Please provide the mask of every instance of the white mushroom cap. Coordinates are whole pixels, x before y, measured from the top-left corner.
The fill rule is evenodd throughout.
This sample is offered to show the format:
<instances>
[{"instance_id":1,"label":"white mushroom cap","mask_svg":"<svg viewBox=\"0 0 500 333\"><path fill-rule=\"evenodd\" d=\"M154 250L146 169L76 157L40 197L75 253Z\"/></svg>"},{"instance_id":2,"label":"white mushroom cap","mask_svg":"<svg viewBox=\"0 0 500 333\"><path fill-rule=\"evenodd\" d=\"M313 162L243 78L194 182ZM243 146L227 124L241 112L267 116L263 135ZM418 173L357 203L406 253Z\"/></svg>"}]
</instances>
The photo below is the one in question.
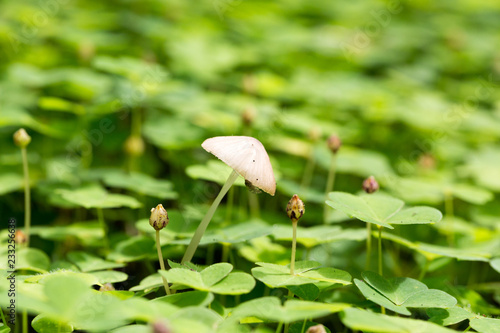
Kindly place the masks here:
<instances>
[{"instance_id":1,"label":"white mushroom cap","mask_svg":"<svg viewBox=\"0 0 500 333\"><path fill-rule=\"evenodd\" d=\"M260 141L252 137L244 136L220 136L207 139L202 144L203 148L214 155L232 168L254 186L259 188L268 193L274 196L276 188L276 183L272 167L267 153L264 147Z\"/></svg>"}]
</instances>

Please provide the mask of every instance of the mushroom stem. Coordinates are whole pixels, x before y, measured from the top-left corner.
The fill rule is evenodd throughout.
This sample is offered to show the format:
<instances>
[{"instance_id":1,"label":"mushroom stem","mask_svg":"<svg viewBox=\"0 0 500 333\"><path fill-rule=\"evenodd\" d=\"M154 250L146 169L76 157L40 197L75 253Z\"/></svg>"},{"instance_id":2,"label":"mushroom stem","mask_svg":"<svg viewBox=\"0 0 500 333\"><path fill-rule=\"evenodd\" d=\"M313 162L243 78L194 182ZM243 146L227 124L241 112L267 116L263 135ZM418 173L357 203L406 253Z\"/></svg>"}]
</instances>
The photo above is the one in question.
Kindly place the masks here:
<instances>
[{"instance_id":1,"label":"mushroom stem","mask_svg":"<svg viewBox=\"0 0 500 333\"><path fill-rule=\"evenodd\" d=\"M216 210L222 199L228 191L239 175L234 169L211 206L204 217L197 229L190 243L187 248L185 253L180 264L191 261L205 231Z\"/></svg>"},{"instance_id":2,"label":"mushroom stem","mask_svg":"<svg viewBox=\"0 0 500 333\"><path fill-rule=\"evenodd\" d=\"M291 275L294 275L295 262L296 252L296 235L298 220L294 219L292 221L293 230L292 249L291 257L290 272Z\"/></svg>"}]
</instances>

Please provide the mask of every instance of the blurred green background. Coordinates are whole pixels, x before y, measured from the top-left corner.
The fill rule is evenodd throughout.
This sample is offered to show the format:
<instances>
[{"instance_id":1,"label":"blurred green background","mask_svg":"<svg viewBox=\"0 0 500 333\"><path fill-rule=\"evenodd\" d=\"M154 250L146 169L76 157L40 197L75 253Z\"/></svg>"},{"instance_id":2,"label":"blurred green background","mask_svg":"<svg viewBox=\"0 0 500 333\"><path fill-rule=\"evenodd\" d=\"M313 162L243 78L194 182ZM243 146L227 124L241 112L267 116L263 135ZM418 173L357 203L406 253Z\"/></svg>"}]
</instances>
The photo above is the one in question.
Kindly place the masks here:
<instances>
[{"instance_id":1,"label":"blurred green background","mask_svg":"<svg viewBox=\"0 0 500 333\"><path fill-rule=\"evenodd\" d=\"M109 228L125 232L139 218L145 218L158 202L197 222L218 188L197 178L219 181L220 165L199 146L207 137L223 135L251 135L261 140L269 152L279 182L275 200L261 194L259 214L269 223L287 223L283 211L290 196L297 192L307 204L304 225L322 224L324 185L331 158L324 141L333 133L344 141L338 156L337 190L357 192L365 176L376 175L383 190L414 204L430 204L444 211L444 198L455 198L455 215L464 218L452 229L444 227L417 235L410 230L406 236L444 244L450 233L456 234L460 246L491 240L498 232L500 177L500 2L488 0L438 1L312 1L300 0L276 1L219 0L209 1L105 1L51 0L45 1L5 0L0 3L0 216L16 216L21 224L23 213L22 168L20 151L12 144L12 133L24 126L33 138L28 150L33 191L33 225L63 225L96 217L94 211L81 209L63 197L61 190L77 189L89 183L101 183L109 192L133 194L144 207L140 209L105 210L106 219L117 222ZM235 197L243 206L231 216L241 222L252 215L247 207L246 192L240 190ZM141 172L139 178L127 178L130 171ZM313 171L310 179L304 175L309 167ZM330 224L344 218L333 215Z\"/></svg>"}]
</instances>

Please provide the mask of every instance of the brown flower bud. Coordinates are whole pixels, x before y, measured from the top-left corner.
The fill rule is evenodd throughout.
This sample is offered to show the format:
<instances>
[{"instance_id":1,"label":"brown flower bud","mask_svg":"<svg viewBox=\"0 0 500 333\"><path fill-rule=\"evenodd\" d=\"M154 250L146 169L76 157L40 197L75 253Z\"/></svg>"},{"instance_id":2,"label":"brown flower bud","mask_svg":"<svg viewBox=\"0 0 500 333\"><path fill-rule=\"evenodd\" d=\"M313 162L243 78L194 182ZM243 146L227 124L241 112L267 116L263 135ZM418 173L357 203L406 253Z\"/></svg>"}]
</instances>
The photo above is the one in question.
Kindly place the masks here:
<instances>
[{"instance_id":1,"label":"brown flower bud","mask_svg":"<svg viewBox=\"0 0 500 333\"><path fill-rule=\"evenodd\" d=\"M255 108L251 107L248 107L242 112L241 117L242 121L245 126L250 126L253 122L256 116L256 112Z\"/></svg>"},{"instance_id":2,"label":"brown flower bud","mask_svg":"<svg viewBox=\"0 0 500 333\"><path fill-rule=\"evenodd\" d=\"M371 193L375 192L379 189L379 185L378 183L373 176L371 176L364 180L362 185L363 189L366 193Z\"/></svg>"},{"instance_id":3,"label":"brown flower bud","mask_svg":"<svg viewBox=\"0 0 500 333\"><path fill-rule=\"evenodd\" d=\"M26 129L22 128L15 132L13 136L14 142L16 145L22 148L26 147L31 141L31 138L25 130Z\"/></svg>"},{"instance_id":4,"label":"brown flower bud","mask_svg":"<svg viewBox=\"0 0 500 333\"><path fill-rule=\"evenodd\" d=\"M320 324L313 326L309 327L306 333L326 333L325 327L321 324Z\"/></svg>"},{"instance_id":5,"label":"brown flower bud","mask_svg":"<svg viewBox=\"0 0 500 333\"><path fill-rule=\"evenodd\" d=\"M104 291L113 291L115 290L114 286L110 283L106 283L104 284L100 287L99 291L103 292Z\"/></svg>"},{"instance_id":6,"label":"brown flower bud","mask_svg":"<svg viewBox=\"0 0 500 333\"><path fill-rule=\"evenodd\" d=\"M331 135L327 140L327 144L328 148L332 151L332 153L336 154L340 148L342 144L342 143L339 137L335 135Z\"/></svg>"},{"instance_id":7,"label":"brown flower bud","mask_svg":"<svg viewBox=\"0 0 500 333\"><path fill-rule=\"evenodd\" d=\"M15 243L21 245L25 243L26 243L27 239L26 234L21 230L17 230L15 233Z\"/></svg>"},{"instance_id":8,"label":"brown flower bud","mask_svg":"<svg viewBox=\"0 0 500 333\"><path fill-rule=\"evenodd\" d=\"M163 321L156 321L156 322L152 324L152 329L153 333L170 333L171 331L167 324Z\"/></svg>"},{"instance_id":9,"label":"brown flower bud","mask_svg":"<svg viewBox=\"0 0 500 333\"><path fill-rule=\"evenodd\" d=\"M166 211L162 205L163 204L158 204L156 207L151 209L151 214L149 220L150 225L156 230L160 230L162 229L168 224L169 220L167 211Z\"/></svg>"},{"instance_id":10,"label":"brown flower bud","mask_svg":"<svg viewBox=\"0 0 500 333\"><path fill-rule=\"evenodd\" d=\"M303 201L299 198L297 194L294 194L293 196L288 203L286 210L288 217L294 222L298 221L303 215L305 211L305 207Z\"/></svg>"}]
</instances>

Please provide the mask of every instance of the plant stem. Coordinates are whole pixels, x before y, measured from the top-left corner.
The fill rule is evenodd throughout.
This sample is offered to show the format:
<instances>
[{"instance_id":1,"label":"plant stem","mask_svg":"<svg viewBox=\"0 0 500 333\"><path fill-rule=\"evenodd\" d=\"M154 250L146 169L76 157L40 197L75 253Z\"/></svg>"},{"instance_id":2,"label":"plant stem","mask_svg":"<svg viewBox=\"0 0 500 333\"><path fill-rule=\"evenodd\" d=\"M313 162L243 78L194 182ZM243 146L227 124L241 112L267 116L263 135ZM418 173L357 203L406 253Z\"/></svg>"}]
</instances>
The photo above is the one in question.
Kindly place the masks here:
<instances>
[{"instance_id":1,"label":"plant stem","mask_svg":"<svg viewBox=\"0 0 500 333\"><path fill-rule=\"evenodd\" d=\"M234 169L211 206L204 217L196 231L190 243L187 248L185 253L181 261L181 264L188 261L191 261L205 231L209 223L222 199L237 178L238 174Z\"/></svg>"},{"instance_id":2,"label":"plant stem","mask_svg":"<svg viewBox=\"0 0 500 333\"><path fill-rule=\"evenodd\" d=\"M160 231L158 230L156 230L156 241L158 256L161 270L165 270L165 267L161 249L160 238ZM163 283L165 288L166 294L169 295L171 294L168 284L168 282L166 278L162 276Z\"/></svg>"},{"instance_id":3,"label":"plant stem","mask_svg":"<svg viewBox=\"0 0 500 333\"><path fill-rule=\"evenodd\" d=\"M109 243L107 235L107 228L104 219L103 212L102 208L98 208L100 207L96 208L99 224L100 225L103 232L103 236L104 246L107 252L111 248L109 247Z\"/></svg>"},{"instance_id":4,"label":"plant stem","mask_svg":"<svg viewBox=\"0 0 500 333\"><path fill-rule=\"evenodd\" d=\"M0 309L0 313L2 321L5 327L8 327L7 322L4 315L3 310L4 309Z\"/></svg>"},{"instance_id":5,"label":"plant stem","mask_svg":"<svg viewBox=\"0 0 500 333\"><path fill-rule=\"evenodd\" d=\"M366 261L365 270L369 270L371 265L371 250L372 246L371 229L371 223L367 223L367 231L366 250Z\"/></svg>"},{"instance_id":6,"label":"plant stem","mask_svg":"<svg viewBox=\"0 0 500 333\"><path fill-rule=\"evenodd\" d=\"M424 278L427 271L429 267L430 263L430 262L426 257L424 267L422 269L420 273L418 281L419 280L420 282Z\"/></svg>"},{"instance_id":7,"label":"plant stem","mask_svg":"<svg viewBox=\"0 0 500 333\"><path fill-rule=\"evenodd\" d=\"M445 197L444 201L445 205L445 215L450 218L449 229L448 239L449 245L453 247L455 242L454 235L455 234L454 227L453 218L454 214L453 197L452 193L447 191L445 193Z\"/></svg>"},{"instance_id":8,"label":"plant stem","mask_svg":"<svg viewBox=\"0 0 500 333\"><path fill-rule=\"evenodd\" d=\"M305 329L305 324L306 326L307 319L304 319L303 325L301 331L301 333L304 333Z\"/></svg>"},{"instance_id":9,"label":"plant stem","mask_svg":"<svg viewBox=\"0 0 500 333\"><path fill-rule=\"evenodd\" d=\"M222 245L222 249L221 262L228 262L229 255L230 245L229 243L223 243Z\"/></svg>"},{"instance_id":10,"label":"plant stem","mask_svg":"<svg viewBox=\"0 0 500 333\"><path fill-rule=\"evenodd\" d=\"M27 310L24 310L22 313L22 321L23 319L22 332L24 333L28 333L28 315Z\"/></svg>"},{"instance_id":11,"label":"plant stem","mask_svg":"<svg viewBox=\"0 0 500 333\"><path fill-rule=\"evenodd\" d=\"M295 220L292 220L293 231L292 248L291 258L290 269L290 274L293 275L294 275L295 260L296 254L296 232L298 221L298 220L293 219Z\"/></svg>"},{"instance_id":12,"label":"plant stem","mask_svg":"<svg viewBox=\"0 0 500 333\"><path fill-rule=\"evenodd\" d=\"M378 269L379 275L383 275L382 255L382 226L377 226L378 228L379 233L378 236Z\"/></svg>"},{"instance_id":13,"label":"plant stem","mask_svg":"<svg viewBox=\"0 0 500 333\"><path fill-rule=\"evenodd\" d=\"M23 165L24 180L25 208L25 225L26 243L26 247L29 247L30 239L31 212L30 197L30 182L28 162L27 155L27 151L26 147L22 147L21 150Z\"/></svg>"},{"instance_id":14,"label":"plant stem","mask_svg":"<svg viewBox=\"0 0 500 333\"><path fill-rule=\"evenodd\" d=\"M276 332L277 333L281 332L281 329L283 325L283 322L280 321L277 327Z\"/></svg>"},{"instance_id":15,"label":"plant stem","mask_svg":"<svg viewBox=\"0 0 500 333\"><path fill-rule=\"evenodd\" d=\"M328 194L333 190L335 180L336 170L336 154L332 154L330 166L328 174L325 192L325 200L329 199L328 198ZM331 208L328 205L324 204L324 212L323 216L325 225L328 221L328 219L329 213Z\"/></svg>"}]
</instances>

